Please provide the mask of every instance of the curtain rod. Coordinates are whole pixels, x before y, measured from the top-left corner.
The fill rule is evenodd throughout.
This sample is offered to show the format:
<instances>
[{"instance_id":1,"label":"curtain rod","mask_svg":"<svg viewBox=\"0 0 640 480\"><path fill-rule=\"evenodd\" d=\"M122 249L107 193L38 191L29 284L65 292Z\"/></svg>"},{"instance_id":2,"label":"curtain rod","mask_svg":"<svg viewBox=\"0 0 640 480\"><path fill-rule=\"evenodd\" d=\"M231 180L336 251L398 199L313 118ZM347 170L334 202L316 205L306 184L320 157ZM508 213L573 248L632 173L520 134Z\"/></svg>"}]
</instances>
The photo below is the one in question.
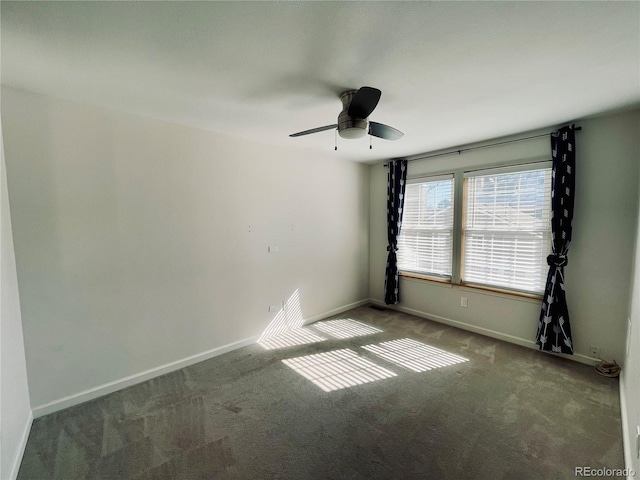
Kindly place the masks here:
<instances>
[{"instance_id":1,"label":"curtain rod","mask_svg":"<svg viewBox=\"0 0 640 480\"><path fill-rule=\"evenodd\" d=\"M535 135L511 140L478 146L454 150L447 152L408 159L406 160L409 161L419 160L455 154L460 154L463 152L507 144L531 139L543 137L548 136L554 132L549 132L543 134ZM574 128L574 131L581 131L583 127L579 126ZM389 163L386 163L382 166L387 167Z\"/></svg>"}]
</instances>

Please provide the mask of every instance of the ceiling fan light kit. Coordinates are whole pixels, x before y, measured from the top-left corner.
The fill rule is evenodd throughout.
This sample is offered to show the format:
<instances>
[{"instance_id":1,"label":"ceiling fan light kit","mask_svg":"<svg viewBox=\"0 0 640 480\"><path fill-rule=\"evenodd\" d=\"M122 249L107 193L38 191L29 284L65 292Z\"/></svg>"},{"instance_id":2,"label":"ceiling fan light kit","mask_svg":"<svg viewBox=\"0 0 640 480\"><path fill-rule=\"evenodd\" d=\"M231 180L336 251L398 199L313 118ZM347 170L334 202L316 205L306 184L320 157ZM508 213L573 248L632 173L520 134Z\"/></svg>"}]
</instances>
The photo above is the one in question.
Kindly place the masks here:
<instances>
[{"instance_id":1,"label":"ceiling fan light kit","mask_svg":"<svg viewBox=\"0 0 640 480\"><path fill-rule=\"evenodd\" d=\"M350 115L350 107L354 97L358 91L356 90L349 90L344 92L339 96L343 104L343 109L338 117L338 133L342 138L349 139L361 138L367 135L369 121L365 118L360 118ZM377 102L377 100L374 105L374 109ZM362 112L358 112L360 115Z\"/></svg>"},{"instance_id":2,"label":"ceiling fan light kit","mask_svg":"<svg viewBox=\"0 0 640 480\"><path fill-rule=\"evenodd\" d=\"M388 140L396 140L402 137L403 133L393 127L375 122L371 122L367 119L376 107L381 96L381 90L374 88L365 86L357 90L346 90L339 95L344 107L338 116L338 123L291 134L290 137L294 137L306 135L332 129L336 129L341 138L350 139L354 139L361 138L367 135L374 136Z\"/></svg>"}]
</instances>

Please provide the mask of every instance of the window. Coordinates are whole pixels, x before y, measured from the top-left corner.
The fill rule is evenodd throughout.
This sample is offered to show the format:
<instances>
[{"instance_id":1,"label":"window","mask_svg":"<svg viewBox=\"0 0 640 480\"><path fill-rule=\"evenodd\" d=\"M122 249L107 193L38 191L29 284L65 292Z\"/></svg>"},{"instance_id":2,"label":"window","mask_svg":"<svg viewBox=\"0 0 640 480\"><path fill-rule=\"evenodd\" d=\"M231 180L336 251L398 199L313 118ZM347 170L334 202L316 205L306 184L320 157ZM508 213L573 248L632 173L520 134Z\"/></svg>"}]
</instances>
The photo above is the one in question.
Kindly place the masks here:
<instances>
[{"instance_id":1,"label":"window","mask_svg":"<svg viewBox=\"0 0 640 480\"><path fill-rule=\"evenodd\" d=\"M442 177L433 177L426 179L408 181L405 192L405 198L401 231L398 246L398 261L399 269L403 271L451 278L452 268L452 261L454 205L453 192L453 174Z\"/></svg>"},{"instance_id":2,"label":"window","mask_svg":"<svg viewBox=\"0 0 640 480\"><path fill-rule=\"evenodd\" d=\"M550 200L551 182L551 162L540 163L464 172L459 170L451 175L408 180L405 195L402 227L398 245L398 265L401 272L437 277L457 283L536 294L543 294L547 272L546 256L551 252Z\"/></svg>"},{"instance_id":3,"label":"window","mask_svg":"<svg viewBox=\"0 0 640 480\"><path fill-rule=\"evenodd\" d=\"M462 282L500 287L534 293L544 293L547 270L546 257L550 251L551 228L550 223L550 212L551 170L546 168L508 173L473 172L465 180L466 195L464 231L463 269Z\"/></svg>"}]
</instances>

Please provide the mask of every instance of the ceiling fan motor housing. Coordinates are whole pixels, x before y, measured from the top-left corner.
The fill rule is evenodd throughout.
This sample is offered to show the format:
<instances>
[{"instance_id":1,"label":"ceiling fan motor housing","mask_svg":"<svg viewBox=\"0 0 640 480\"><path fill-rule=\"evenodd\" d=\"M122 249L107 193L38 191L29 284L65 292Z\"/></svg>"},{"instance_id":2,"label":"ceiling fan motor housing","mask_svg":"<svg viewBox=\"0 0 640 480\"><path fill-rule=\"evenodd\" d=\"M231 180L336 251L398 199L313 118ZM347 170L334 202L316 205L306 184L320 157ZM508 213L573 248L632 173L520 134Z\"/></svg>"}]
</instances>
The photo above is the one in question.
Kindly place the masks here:
<instances>
[{"instance_id":1,"label":"ceiling fan motor housing","mask_svg":"<svg viewBox=\"0 0 640 480\"><path fill-rule=\"evenodd\" d=\"M343 138L350 139L361 138L367 134L369 122L365 119L352 117L348 115L348 110L354 95L356 94L357 90L349 90L344 92L339 96L343 104L343 109L338 117L338 133Z\"/></svg>"}]
</instances>

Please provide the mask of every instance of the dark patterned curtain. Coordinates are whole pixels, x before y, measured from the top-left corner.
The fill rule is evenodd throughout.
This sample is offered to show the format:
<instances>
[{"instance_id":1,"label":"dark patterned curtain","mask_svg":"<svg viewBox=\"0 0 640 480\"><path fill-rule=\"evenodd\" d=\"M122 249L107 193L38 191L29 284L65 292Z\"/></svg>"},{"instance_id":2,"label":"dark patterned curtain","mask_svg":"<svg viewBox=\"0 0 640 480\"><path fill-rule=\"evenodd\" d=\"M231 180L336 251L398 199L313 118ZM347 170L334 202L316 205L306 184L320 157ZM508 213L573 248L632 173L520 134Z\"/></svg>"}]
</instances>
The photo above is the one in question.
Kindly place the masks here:
<instances>
[{"instance_id":1,"label":"dark patterned curtain","mask_svg":"<svg viewBox=\"0 0 640 480\"><path fill-rule=\"evenodd\" d=\"M388 244L387 249L388 253L385 276L385 304L399 304L399 280L397 264L397 244L401 227L407 171L407 160L395 160L389 162L388 166L387 199L387 226Z\"/></svg>"},{"instance_id":2,"label":"dark patterned curtain","mask_svg":"<svg viewBox=\"0 0 640 480\"><path fill-rule=\"evenodd\" d=\"M547 257L549 268L536 338L536 342L541 350L559 353L573 354L573 347L569 317L565 294L564 269L568 262L567 255L571 239L572 231L571 225L574 208L575 182L575 134L574 125L568 125L551 134L552 160L552 218L551 222L552 232L552 254Z\"/></svg>"}]
</instances>

